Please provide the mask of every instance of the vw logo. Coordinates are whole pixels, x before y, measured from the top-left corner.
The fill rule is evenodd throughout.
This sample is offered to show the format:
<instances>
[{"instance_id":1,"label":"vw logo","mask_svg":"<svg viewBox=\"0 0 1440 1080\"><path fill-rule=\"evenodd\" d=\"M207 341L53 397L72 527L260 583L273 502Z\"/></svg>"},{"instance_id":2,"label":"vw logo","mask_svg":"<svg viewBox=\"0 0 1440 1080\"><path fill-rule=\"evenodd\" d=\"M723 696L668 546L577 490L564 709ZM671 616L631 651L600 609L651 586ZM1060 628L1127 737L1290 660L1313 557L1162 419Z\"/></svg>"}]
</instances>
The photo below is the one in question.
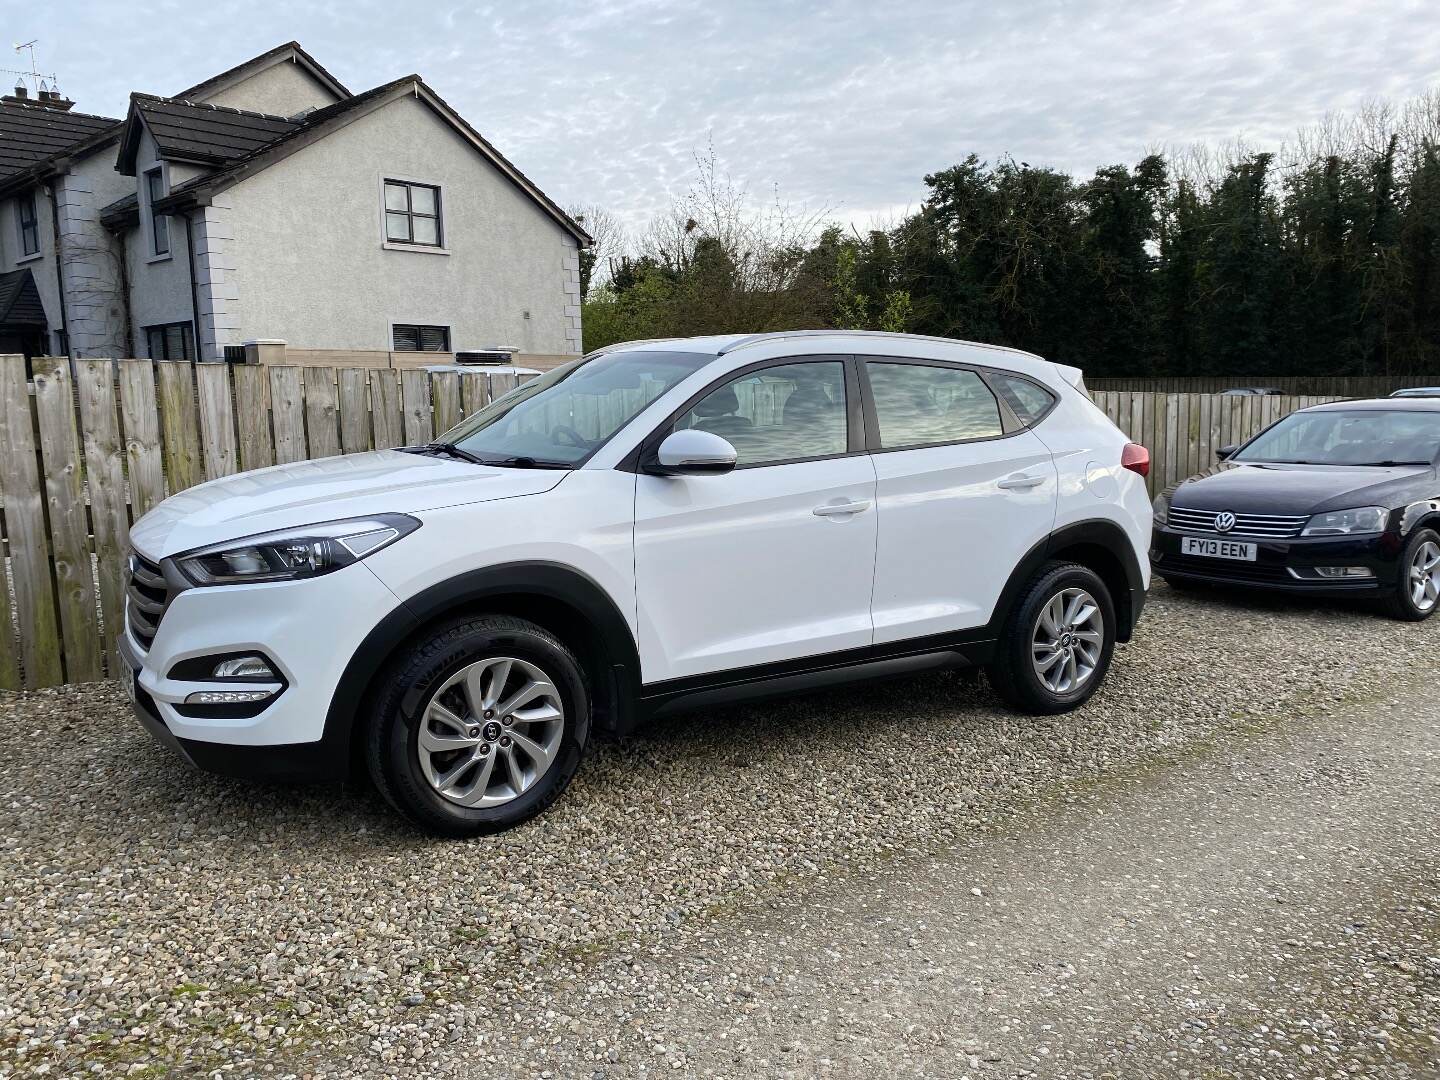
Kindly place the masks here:
<instances>
[{"instance_id":1,"label":"vw logo","mask_svg":"<svg viewBox=\"0 0 1440 1080\"><path fill-rule=\"evenodd\" d=\"M1222 533L1228 532L1234 528L1236 524L1236 517L1234 513L1227 511L1216 514L1214 521L1214 527L1217 532Z\"/></svg>"}]
</instances>

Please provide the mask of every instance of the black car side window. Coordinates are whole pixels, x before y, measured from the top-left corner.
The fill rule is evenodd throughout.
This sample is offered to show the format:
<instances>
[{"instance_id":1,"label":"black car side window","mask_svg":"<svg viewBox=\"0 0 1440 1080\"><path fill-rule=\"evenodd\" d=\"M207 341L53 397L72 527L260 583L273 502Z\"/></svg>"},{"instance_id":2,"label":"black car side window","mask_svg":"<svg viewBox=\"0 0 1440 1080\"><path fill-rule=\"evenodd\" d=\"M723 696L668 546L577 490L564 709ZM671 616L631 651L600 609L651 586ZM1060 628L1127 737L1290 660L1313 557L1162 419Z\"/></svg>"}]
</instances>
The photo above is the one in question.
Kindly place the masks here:
<instances>
[{"instance_id":1,"label":"black car side window","mask_svg":"<svg viewBox=\"0 0 1440 1080\"><path fill-rule=\"evenodd\" d=\"M993 375L993 382L1019 419L1028 427L1039 421L1055 404L1056 398L1052 393L1027 379L995 371Z\"/></svg>"}]
</instances>

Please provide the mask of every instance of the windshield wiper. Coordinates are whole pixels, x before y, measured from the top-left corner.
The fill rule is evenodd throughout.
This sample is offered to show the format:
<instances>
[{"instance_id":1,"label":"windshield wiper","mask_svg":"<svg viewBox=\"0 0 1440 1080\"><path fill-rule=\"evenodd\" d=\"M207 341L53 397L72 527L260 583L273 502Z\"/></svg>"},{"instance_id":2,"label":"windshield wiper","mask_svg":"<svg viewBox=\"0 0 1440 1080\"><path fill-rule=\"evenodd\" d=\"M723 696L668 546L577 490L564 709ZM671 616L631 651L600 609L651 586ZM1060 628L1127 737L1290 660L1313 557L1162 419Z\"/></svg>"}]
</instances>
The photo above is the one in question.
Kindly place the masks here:
<instances>
[{"instance_id":1,"label":"windshield wiper","mask_svg":"<svg viewBox=\"0 0 1440 1080\"><path fill-rule=\"evenodd\" d=\"M1430 461L1388 460L1373 462L1358 463L1360 467L1388 467L1411 466L1429 465Z\"/></svg>"},{"instance_id":2,"label":"windshield wiper","mask_svg":"<svg viewBox=\"0 0 1440 1080\"><path fill-rule=\"evenodd\" d=\"M443 442L432 442L420 448L422 452L451 457L474 464L487 464L481 458L452 444Z\"/></svg>"},{"instance_id":3,"label":"windshield wiper","mask_svg":"<svg viewBox=\"0 0 1440 1080\"><path fill-rule=\"evenodd\" d=\"M529 469L548 469L569 470L573 469L573 464L563 461L537 458L526 455L520 455L501 458L474 458L477 463L490 466Z\"/></svg>"}]
</instances>

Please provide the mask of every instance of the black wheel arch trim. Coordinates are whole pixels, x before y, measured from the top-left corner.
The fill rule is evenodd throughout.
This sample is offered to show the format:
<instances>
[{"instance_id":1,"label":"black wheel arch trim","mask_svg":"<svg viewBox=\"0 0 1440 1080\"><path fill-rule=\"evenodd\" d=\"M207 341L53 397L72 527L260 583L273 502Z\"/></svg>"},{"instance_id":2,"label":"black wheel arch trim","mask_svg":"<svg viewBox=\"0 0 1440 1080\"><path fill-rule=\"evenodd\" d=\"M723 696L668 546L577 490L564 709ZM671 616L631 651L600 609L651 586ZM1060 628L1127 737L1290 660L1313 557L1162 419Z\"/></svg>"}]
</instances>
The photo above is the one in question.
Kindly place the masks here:
<instances>
[{"instance_id":1,"label":"black wheel arch trim","mask_svg":"<svg viewBox=\"0 0 1440 1080\"><path fill-rule=\"evenodd\" d=\"M326 756L340 756L350 765L353 735L370 685L399 647L424 626L489 600L530 598L557 603L577 612L588 624L587 629L603 650L603 672L593 673L612 680L613 714L608 725L629 714L637 691L635 679L639 669L638 651L631 628L611 597L591 577L572 567L541 561L501 564L472 570L438 583L403 601L373 628L352 655L332 695L322 738ZM592 697L597 703L605 697L600 688L592 687ZM564 627L547 627L558 636L568 640Z\"/></svg>"},{"instance_id":2,"label":"black wheel arch trim","mask_svg":"<svg viewBox=\"0 0 1440 1080\"><path fill-rule=\"evenodd\" d=\"M1031 548L1017 565L1003 589L992 616L991 628L997 634L1025 586L1046 562L1068 549L1078 546L1101 547L1114 558L1123 572L1127 588L1111 591L1117 617L1116 640L1122 642L1130 640L1143 608L1146 592L1141 565L1128 535L1120 525L1109 519L1088 519L1067 525L1055 531Z\"/></svg>"}]
</instances>

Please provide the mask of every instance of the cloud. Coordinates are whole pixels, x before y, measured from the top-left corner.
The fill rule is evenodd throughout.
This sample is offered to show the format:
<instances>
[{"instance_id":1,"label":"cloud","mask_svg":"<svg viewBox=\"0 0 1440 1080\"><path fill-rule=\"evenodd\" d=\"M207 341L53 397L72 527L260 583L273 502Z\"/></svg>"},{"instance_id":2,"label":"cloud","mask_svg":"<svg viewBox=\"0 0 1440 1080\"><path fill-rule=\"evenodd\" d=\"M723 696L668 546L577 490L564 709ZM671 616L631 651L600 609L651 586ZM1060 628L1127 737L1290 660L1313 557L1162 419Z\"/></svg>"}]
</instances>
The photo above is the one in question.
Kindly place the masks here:
<instances>
[{"instance_id":1,"label":"cloud","mask_svg":"<svg viewBox=\"0 0 1440 1080\"><path fill-rule=\"evenodd\" d=\"M63 88L87 110L120 114L129 89L172 92L293 36L355 90L416 70L519 165L561 202L599 203L637 226L684 188L693 169L693 151L712 141L722 164L761 198L776 188L787 201L861 221L902 213L924 197L923 176L975 152L990 160L1004 153L1084 174L1103 164L1134 161L1152 147L1243 136L1254 145L1272 145L1329 111L1353 109L1374 96L1401 99L1419 94L1440 76L1440 17L1418 0L1362 5L1321 0L1019 0L1013 3L917 0L902 5L846 0L821 6L761 0L597 0L582 4L397 5L337 0L306 6L262 0L240 6L164 2L121 5L91 1L31 6L9 22L18 38L40 37L36 62L59 71Z\"/></svg>"}]
</instances>

